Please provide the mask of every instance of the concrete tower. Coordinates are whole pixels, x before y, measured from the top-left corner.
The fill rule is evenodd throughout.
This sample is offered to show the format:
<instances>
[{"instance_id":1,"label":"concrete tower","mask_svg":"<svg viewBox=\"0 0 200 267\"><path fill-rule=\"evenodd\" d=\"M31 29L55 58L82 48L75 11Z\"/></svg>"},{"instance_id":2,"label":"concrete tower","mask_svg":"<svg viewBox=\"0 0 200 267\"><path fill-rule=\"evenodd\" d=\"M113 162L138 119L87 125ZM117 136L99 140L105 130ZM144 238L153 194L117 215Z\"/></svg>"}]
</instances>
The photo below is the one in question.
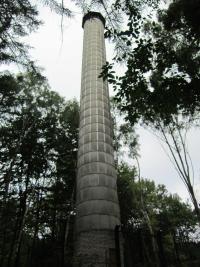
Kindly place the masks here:
<instances>
[{"instance_id":1,"label":"concrete tower","mask_svg":"<svg viewBox=\"0 0 200 267\"><path fill-rule=\"evenodd\" d=\"M116 172L114 163L113 148L113 132L110 111L108 87L107 82L98 77L106 60L104 33L104 29L105 21L102 15L96 12L90 12L83 17L84 38L83 45L82 78L81 87L79 145L78 154L77 191L76 200L77 214L76 219L75 242L75 266L92 266L97 267L120 266L116 259L116 240L115 227L120 224L120 214L117 194L116 181Z\"/></svg>"}]
</instances>

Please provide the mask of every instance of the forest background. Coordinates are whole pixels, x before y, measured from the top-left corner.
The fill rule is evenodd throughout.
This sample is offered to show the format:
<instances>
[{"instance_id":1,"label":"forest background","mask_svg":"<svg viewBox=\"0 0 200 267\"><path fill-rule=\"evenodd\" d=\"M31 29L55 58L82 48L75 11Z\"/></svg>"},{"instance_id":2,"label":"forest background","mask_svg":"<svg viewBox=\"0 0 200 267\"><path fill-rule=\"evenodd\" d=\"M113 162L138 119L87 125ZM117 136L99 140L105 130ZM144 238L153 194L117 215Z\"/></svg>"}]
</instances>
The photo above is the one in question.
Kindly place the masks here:
<instances>
[{"instance_id":1,"label":"forest background","mask_svg":"<svg viewBox=\"0 0 200 267\"><path fill-rule=\"evenodd\" d=\"M1 95L1 217L2 221L0 241L1 249L0 260L2 266L54 266L71 266L73 247L74 191L77 143L78 119L78 104L74 99L67 102L55 92L51 91L46 79L32 61L24 44L20 44L21 40L25 41L26 31L31 31L38 26L37 13L28 1L16 1L11 4L4 0L1 4L1 37L0 52L2 68L6 67L5 63L11 63L10 72L2 70L0 83ZM126 263L128 267L136 264L143 266L172 266L177 265L190 266L198 266L199 261L197 256L198 242L197 234L193 234L198 223L198 206L194 212L193 207L183 203L177 195L170 195L162 184L155 186L154 182L143 180L141 176L143 165L139 159L141 168L138 168L138 154L143 154L138 149L138 139L136 134L134 117L128 117L128 123L120 119L120 112L115 128L115 141L116 155L116 164L118 164L118 186L125 240ZM199 26L185 16L184 9L185 1L176 1L166 16L168 24L163 20L154 22L148 21L141 27L141 3L146 5L158 11L157 1L137 1L133 4L125 1L115 1L115 9L128 17L128 28L134 23L136 29L146 31L147 35L164 42L164 31L178 31L178 46L175 40L170 44L184 54L179 57L186 60L178 62L181 68L178 72L176 66L170 70L170 81L174 87L178 89L180 102L173 101L168 110L156 110L164 120L164 127L169 126L171 116L184 111L185 118L195 118L195 127L198 128L198 96L199 70L198 64L199 60ZM127 32L116 22L115 13L109 11L108 7L103 5L102 9L109 21L106 35L111 38L116 46L117 56L114 61L123 61L125 65L130 66L132 55L130 49L132 41L142 40L143 36L138 37L134 30ZM138 66L132 66L128 70L140 69L144 76L148 69L144 69L143 64L150 68L148 57L143 58L142 50L147 56L151 53L152 45L142 46L148 40L144 39L140 47L133 52ZM63 53L62 30L64 25L62 21L64 13L68 16L72 14L69 10L53 1L42 2L59 13L58 19L57 32L61 37L56 51ZM115 86L121 86L118 92L118 99L126 101L130 96L130 91L125 91L112 69L112 65L106 65L103 75ZM163 82L159 77L163 77L162 71L175 63L176 58L172 57L167 62L163 55L164 67L159 65L159 60L155 62L155 71L152 75L151 83L159 89L159 84ZM121 73L123 82L128 89L135 82L135 88L146 89L144 81L139 77L139 83L130 79L127 72L125 76ZM154 105L151 101L152 112L149 122L154 124L158 130L156 123L160 122L155 115ZM72 91L75 86L76 75L69 86L58 86L67 88L67 94ZM180 21L174 21L173 11L175 5L175 13L181 7ZM60 82L65 75L65 66L59 72L57 68L52 72L60 74ZM142 114L144 121L149 119L149 114L142 113L138 108L134 114ZM166 27L162 32L162 26L157 31L157 37L154 32L158 22ZM134 105L132 103L122 116L133 112ZM51 47L50 43L41 39L39 43L44 47ZM198 1L191 1L191 7L198 11ZM80 31L80 21L76 20L79 30L74 34L76 42ZM182 32L188 34L192 42L183 40ZM122 162L121 157L129 153L128 163ZM75 55L66 63L73 67ZM186 159L185 175L187 180L189 172ZM190 79L195 82L191 87L187 88L185 81L190 85ZM186 119L179 129L184 130L186 123ZM49 59L53 55L53 47L48 54ZM184 87L191 92L188 99L187 90L185 96ZM85 10L89 7L78 1ZM66 42L74 41L71 35ZM149 168L146 177L151 179ZM19 70L24 70L16 74L16 64ZM174 93L169 96L170 101L175 96ZM133 245L136 241L139 245L137 249ZM160 46L154 53L160 53ZM101 1L92 5L102 5ZM143 106L149 105L148 100ZM157 179L162 182L162 176ZM180 44L184 44L184 51ZM164 50L163 54L169 52ZM13 76L11 69L15 72ZM187 54L188 58L183 58ZM116 103L114 107L116 113Z\"/></svg>"}]
</instances>

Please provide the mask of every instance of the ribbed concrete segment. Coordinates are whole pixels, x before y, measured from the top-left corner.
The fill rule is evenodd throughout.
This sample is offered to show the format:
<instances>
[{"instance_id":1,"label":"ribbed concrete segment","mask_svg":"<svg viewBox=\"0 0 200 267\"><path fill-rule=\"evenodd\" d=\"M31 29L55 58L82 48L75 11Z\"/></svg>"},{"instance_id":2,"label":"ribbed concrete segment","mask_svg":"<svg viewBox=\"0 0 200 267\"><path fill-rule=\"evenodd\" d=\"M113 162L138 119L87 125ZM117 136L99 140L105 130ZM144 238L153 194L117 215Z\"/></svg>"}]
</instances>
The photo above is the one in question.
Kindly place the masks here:
<instances>
[{"instance_id":1,"label":"ribbed concrete segment","mask_svg":"<svg viewBox=\"0 0 200 267\"><path fill-rule=\"evenodd\" d=\"M109 95L107 82L103 81L99 76L106 61L104 34L104 21L100 14L92 12L86 15L83 20L84 33L83 50L81 96L79 140L78 163L77 185L76 208L77 206L76 226L75 261L82 266L109 266L110 257L115 247L115 239L114 232L115 226L120 224L120 216L116 184L116 173L114 164L113 147L112 126L110 114Z\"/></svg>"}]
</instances>

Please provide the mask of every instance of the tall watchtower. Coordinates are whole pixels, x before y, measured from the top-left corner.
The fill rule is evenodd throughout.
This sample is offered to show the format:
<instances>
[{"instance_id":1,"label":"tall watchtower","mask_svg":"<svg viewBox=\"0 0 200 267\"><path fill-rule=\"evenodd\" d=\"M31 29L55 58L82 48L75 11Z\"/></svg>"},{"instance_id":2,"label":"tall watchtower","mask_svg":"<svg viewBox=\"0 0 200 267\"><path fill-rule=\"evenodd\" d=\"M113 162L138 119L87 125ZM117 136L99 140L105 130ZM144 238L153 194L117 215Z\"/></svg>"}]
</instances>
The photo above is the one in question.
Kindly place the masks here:
<instances>
[{"instance_id":1,"label":"tall watchtower","mask_svg":"<svg viewBox=\"0 0 200 267\"><path fill-rule=\"evenodd\" d=\"M83 18L84 39L83 44L82 74L81 85L80 116L79 143L78 156L77 190L76 201L77 214L76 218L75 235L75 261L78 266L92 266L96 267L117 266L115 255L116 251L116 238L115 229L117 225L120 225L120 215L117 192L116 181L116 172L114 163L113 146L113 128L111 120L109 98L108 85L106 81L98 77L102 70L102 66L106 63L106 58L104 32L105 20L101 14L97 12L89 12Z\"/></svg>"}]
</instances>

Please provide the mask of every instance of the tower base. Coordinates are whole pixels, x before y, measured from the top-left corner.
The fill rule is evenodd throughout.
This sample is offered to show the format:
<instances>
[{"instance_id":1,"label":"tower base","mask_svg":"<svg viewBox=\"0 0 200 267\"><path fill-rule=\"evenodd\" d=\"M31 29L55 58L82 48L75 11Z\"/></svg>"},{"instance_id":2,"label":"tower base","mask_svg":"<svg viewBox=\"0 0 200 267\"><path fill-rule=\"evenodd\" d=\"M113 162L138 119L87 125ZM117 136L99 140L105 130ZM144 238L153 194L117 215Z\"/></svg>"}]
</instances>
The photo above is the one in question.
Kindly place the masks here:
<instances>
[{"instance_id":1,"label":"tower base","mask_svg":"<svg viewBox=\"0 0 200 267\"><path fill-rule=\"evenodd\" d=\"M115 232L106 230L94 230L92 231L79 233L79 234L75 241L74 267L117 267L122 266L118 261L119 255L117 255L118 251L116 250L115 237Z\"/></svg>"}]
</instances>

